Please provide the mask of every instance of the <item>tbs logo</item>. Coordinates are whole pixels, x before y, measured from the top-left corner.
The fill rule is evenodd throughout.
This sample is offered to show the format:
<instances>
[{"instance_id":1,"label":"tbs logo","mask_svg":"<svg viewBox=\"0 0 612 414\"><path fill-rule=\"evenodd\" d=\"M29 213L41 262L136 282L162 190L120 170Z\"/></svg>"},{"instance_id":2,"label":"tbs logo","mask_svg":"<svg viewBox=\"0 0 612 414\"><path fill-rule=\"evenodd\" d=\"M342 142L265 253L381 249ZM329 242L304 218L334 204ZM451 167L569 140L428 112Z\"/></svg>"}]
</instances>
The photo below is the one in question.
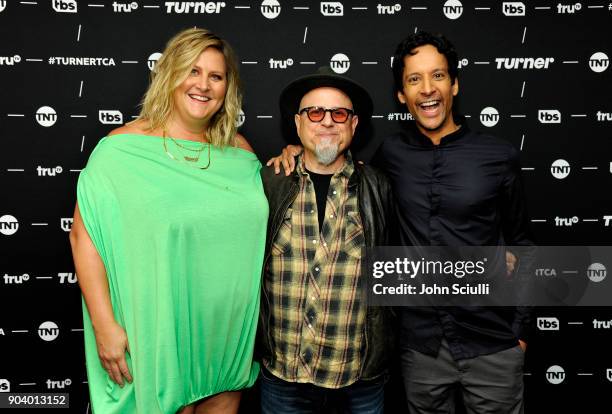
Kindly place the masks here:
<instances>
[{"instance_id":1,"label":"tbs logo","mask_svg":"<svg viewBox=\"0 0 612 414\"><path fill-rule=\"evenodd\" d=\"M10 383L8 380L4 379L0 379L0 392L10 392Z\"/></svg>"},{"instance_id":2,"label":"tbs logo","mask_svg":"<svg viewBox=\"0 0 612 414\"><path fill-rule=\"evenodd\" d=\"M555 317L538 317L537 320L537 326L539 330L546 331L559 331L560 325L559 320Z\"/></svg>"},{"instance_id":3,"label":"tbs logo","mask_svg":"<svg viewBox=\"0 0 612 414\"><path fill-rule=\"evenodd\" d=\"M121 112L116 110L99 110L99 121L103 124L123 124L123 117Z\"/></svg>"},{"instance_id":4,"label":"tbs logo","mask_svg":"<svg viewBox=\"0 0 612 414\"><path fill-rule=\"evenodd\" d=\"M322 16L344 16L344 8L342 3L338 2L320 2L320 9Z\"/></svg>"},{"instance_id":5,"label":"tbs logo","mask_svg":"<svg viewBox=\"0 0 612 414\"><path fill-rule=\"evenodd\" d=\"M510 17L517 16L525 16L526 12L526 6L521 2L504 2L502 8L503 14Z\"/></svg>"},{"instance_id":6,"label":"tbs logo","mask_svg":"<svg viewBox=\"0 0 612 414\"><path fill-rule=\"evenodd\" d=\"M550 109L552 110L539 110L538 113L538 119L540 123L547 124L557 124L561 123L561 115L560 111Z\"/></svg>"},{"instance_id":7,"label":"tbs logo","mask_svg":"<svg viewBox=\"0 0 612 414\"><path fill-rule=\"evenodd\" d=\"M77 13L78 8L76 0L53 0L52 5L53 9L57 12L62 13Z\"/></svg>"}]
</instances>

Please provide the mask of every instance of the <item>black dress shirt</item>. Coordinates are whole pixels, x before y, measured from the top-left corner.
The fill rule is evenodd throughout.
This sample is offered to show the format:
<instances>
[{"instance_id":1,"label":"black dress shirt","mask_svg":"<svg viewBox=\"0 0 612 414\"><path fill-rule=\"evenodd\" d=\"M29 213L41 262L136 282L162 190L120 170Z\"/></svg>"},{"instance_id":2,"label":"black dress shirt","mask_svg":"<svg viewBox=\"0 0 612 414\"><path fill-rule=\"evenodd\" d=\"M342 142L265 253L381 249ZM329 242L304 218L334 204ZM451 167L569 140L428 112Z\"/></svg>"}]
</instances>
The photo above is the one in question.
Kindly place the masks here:
<instances>
[{"instance_id":1,"label":"black dress shirt","mask_svg":"<svg viewBox=\"0 0 612 414\"><path fill-rule=\"evenodd\" d=\"M401 243L405 245L424 246L430 245L451 246L530 246L532 242L520 174L519 153L509 142L470 130L464 119L459 117L455 120L461 128L441 139L440 145L435 145L417 129L413 121L406 123L402 131L385 139L375 155L372 163L386 172L391 181L397 199ZM492 353L517 345L518 339L526 340L529 322L529 309L512 307L421 307L417 308L403 308L400 345L436 357L443 335L447 341L454 359L461 359ZM501 254L505 254L505 249L500 249Z\"/></svg>"}]
</instances>

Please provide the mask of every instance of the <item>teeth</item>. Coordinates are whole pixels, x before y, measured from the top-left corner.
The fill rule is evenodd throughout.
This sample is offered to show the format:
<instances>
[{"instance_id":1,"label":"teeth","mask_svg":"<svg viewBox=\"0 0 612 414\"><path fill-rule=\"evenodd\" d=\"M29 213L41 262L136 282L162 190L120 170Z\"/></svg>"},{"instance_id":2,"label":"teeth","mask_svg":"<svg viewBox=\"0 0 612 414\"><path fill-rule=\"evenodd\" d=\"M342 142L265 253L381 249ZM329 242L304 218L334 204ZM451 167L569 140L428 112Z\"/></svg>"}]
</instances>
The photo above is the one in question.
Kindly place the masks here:
<instances>
[{"instance_id":1,"label":"teeth","mask_svg":"<svg viewBox=\"0 0 612 414\"><path fill-rule=\"evenodd\" d=\"M188 95L192 98L200 101L205 102L210 100L210 98L198 95Z\"/></svg>"},{"instance_id":2,"label":"teeth","mask_svg":"<svg viewBox=\"0 0 612 414\"><path fill-rule=\"evenodd\" d=\"M422 107L430 107L438 104L440 102L438 101L427 101L429 102L425 102L419 105Z\"/></svg>"}]
</instances>

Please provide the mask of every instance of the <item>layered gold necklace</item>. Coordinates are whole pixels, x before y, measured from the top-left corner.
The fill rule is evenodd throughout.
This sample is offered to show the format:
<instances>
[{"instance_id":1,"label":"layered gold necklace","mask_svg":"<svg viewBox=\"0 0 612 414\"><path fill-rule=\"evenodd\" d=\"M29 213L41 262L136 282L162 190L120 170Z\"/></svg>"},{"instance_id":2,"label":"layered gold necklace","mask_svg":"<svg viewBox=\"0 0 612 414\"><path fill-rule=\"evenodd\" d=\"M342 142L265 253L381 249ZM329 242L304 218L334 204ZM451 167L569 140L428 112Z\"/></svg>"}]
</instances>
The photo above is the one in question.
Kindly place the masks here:
<instances>
[{"instance_id":1,"label":"layered gold necklace","mask_svg":"<svg viewBox=\"0 0 612 414\"><path fill-rule=\"evenodd\" d=\"M185 163L190 166L196 168L201 169L205 169L209 168L211 161L211 144L208 142L203 142L199 148L193 148L183 145L173 138L166 135L166 131L164 129L163 134L163 144L164 150L168 157L176 161ZM181 155L183 160L174 156L171 152L168 151L167 142L168 138L173 142ZM205 147L209 148L208 149L208 160L205 166L194 165L199 161L201 154ZM182 150L190 151L192 154L187 154Z\"/></svg>"}]
</instances>

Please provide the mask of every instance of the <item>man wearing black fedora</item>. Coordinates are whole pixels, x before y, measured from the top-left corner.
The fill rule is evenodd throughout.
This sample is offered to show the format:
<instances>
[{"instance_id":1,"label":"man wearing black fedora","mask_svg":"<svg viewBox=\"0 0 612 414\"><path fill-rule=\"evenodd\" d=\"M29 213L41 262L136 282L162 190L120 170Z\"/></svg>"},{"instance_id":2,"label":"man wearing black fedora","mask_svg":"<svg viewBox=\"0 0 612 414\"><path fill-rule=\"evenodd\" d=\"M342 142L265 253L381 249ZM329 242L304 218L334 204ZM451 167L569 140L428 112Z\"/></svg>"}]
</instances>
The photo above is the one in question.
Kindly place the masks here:
<instances>
[{"instance_id":1,"label":"man wearing black fedora","mask_svg":"<svg viewBox=\"0 0 612 414\"><path fill-rule=\"evenodd\" d=\"M354 81L334 73L328 68L320 68L316 73L299 78L289 84L281 93L280 106L283 117L294 124L304 150L298 157L295 171L289 175L276 175L272 167L262 169L262 179L270 208L262 289L261 329L259 343L262 356L261 403L263 413L320 413L330 404L341 404L344 411L355 413L382 413L387 360L393 339L388 326L388 309L366 306L365 282L361 279L362 248L389 244L388 229L394 229L395 209L390 186L385 176L371 167L353 162L349 148L357 128L367 122L372 115L373 103L367 91Z\"/></svg>"}]
</instances>

